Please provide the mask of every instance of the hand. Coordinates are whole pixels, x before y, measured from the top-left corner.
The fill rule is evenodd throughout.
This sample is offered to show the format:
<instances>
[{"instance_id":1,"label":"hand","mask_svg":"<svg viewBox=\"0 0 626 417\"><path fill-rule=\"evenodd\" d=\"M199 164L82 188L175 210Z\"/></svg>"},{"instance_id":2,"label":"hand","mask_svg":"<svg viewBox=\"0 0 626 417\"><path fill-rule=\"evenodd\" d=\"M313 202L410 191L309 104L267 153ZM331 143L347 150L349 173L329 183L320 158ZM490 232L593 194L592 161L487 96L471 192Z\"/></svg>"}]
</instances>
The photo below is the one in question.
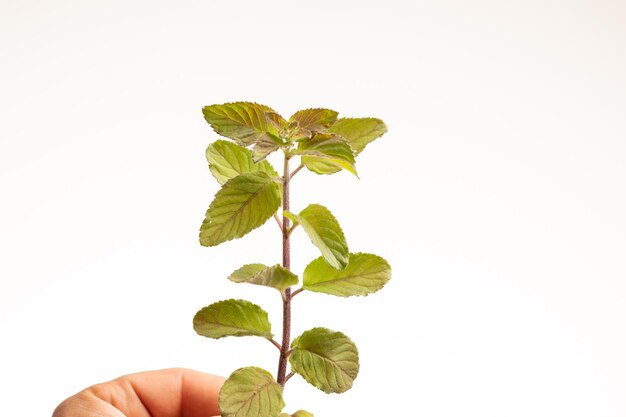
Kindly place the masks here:
<instances>
[{"instance_id":1,"label":"hand","mask_svg":"<svg viewBox=\"0 0 626 417\"><path fill-rule=\"evenodd\" d=\"M165 370L143 372L124 376L109 382L94 385L63 401L54 412L53 417L204 417L219 416L218 403L218 393L224 381L224 378L187 369L167 369Z\"/></svg>"}]
</instances>

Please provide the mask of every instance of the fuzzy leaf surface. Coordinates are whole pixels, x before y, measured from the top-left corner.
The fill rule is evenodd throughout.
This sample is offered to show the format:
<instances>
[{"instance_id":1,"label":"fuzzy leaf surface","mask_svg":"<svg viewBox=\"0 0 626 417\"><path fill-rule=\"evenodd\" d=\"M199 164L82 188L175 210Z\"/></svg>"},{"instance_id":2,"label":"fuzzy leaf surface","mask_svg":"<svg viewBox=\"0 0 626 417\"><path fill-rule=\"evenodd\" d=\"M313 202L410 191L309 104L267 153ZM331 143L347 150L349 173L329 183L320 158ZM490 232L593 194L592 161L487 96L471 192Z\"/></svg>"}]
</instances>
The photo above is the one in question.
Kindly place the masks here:
<instances>
[{"instance_id":1,"label":"fuzzy leaf surface","mask_svg":"<svg viewBox=\"0 0 626 417\"><path fill-rule=\"evenodd\" d=\"M202 110L205 120L209 123L216 133L234 140L240 145L247 146L252 144L263 138L268 138L269 134L277 134L278 130L276 125L277 115L275 111L264 105L248 102L235 102L230 103L205 106Z\"/></svg>"},{"instance_id":2,"label":"fuzzy leaf surface","mask_svg":"<svg viewBox=\"0 0 626 417\"><path fill-rule=\"evenodd\" d=\"M318 133L326 131L337 119L338 112L332 110L319 108L312 109L307 109L298 111L292 115L289 121L297 123L300 133L310 137L313 132L317 132Z\"/></svg>"},{"instance_id":3,"label":"fuzzy leaf surface","mask_svg":"<svg viewBox=\"0 0 626 417\"><path fill-rule=\"evenodd\" d=\"M227 181L217 193L207 212L200 229L200 243L204 246L215 246L226 241L241 237L265 223L279 207L281 203L281 186L264 172L249 172L237 176Z\"/></svg>"},{"instance_id":4,"label":"fuzzy leaf surface","mask_svg":"<svg viewBox=\"0 0 626 417\"><path fill-rule=\"evenodd\" d=\"M298 148L292 153L302 156L302 163L310 170L318 174L331 174L344 169L357 176L353 151L349 144L340 136L333 134L316 134L313 138L304 140L300 142Z\"/></svg>"},{"instance_id":5,"label":"fuzzy leaf surface","mask_svg":"<svg viewBox=\"0 0 626 417\"><path fill-rule=\"evenodd\" d=\"M222 185L231 179L243 173L254 172L263 172L272 177L278 177L277 173L269 162L263 161L256 163L253 161L252 152L248 149L231 142L223 140L219 140L207 146L206 155L209 166L211 172L218 182Z\"/></svg>"},{"instance_id":6,"label":"fuzzy leaf surface","mask_svg":"<svg viewBox=\"0 0 626 417\"><path fill-rule=\"evenodd\" d=\"M252 264L247 264L234 271L228 278L230 280L237 283L248 282L254 278L258 273L268 268L268 266L263 264L257 263Z\"/></svg>"},{"instance_id":7,"label":"fuzzy leaf surface","mask_svg":"<svg viewBox=\"0 0 626 417\"><path fill-rule=\"evenodd\" d=\"M267 312L257 305L245 300L240 300L230 299L217 302L203 308L196 313L193 320L193 325L194 329L199 335L215 339L217 339L228 336L257 336L270 339L272 338L271 325L269 321Z\"/></svg>"},{"instance_id":8,"label":"fuzzy leaf surface","mask_svg":"<svg viewBox=\"0 0 626 417\"><path fill-rule=\"evenodd\" d=\"M307 290L344 297L353 296L366 296L379 290L391 279L391 268L387 261L380 256L364 253L349 254L349 260L347 265L343 270L338 270L329 265L323 257L318 258L313 261L305 268L303 276L303 287Z\"/></svg>"},{"instance_id":9,"label":"fuzzy leaf surface","mask_svg":"<svg viewBox=\"0 0 626 417\"><path fill-rule=\"evenodd\" d=\"M287 269L278 264L270 267L260 264L247 264L232 273L229 279L234 282L241 283L247 283L271 287L283 292L286 288L298 284L298 277Z\"/></svg>"},{"instance_id":10,"label":"fuzzy leaf surface","mask_svg":"<svg viewBox=\"0 0 626 417\"><path fill-rule=\"evenodd\" d=\"M375 118L341 118L336 121L334 125L329 128L328 132L336 133L345 139L353 149L357 155L365 148L367 144L378 138L387 132L387 127L382 120Z\"/></svg>"},{"instance_id":11,"label":"fuzzy leaf surface","mask_svg":"<svg viewBox=\"0 0 626 417\"><path fill-rule=\"evenodd\" d=\"M267 106L260 106L266 110L266 115L272 127L270 130L272 132L280 132L287 127L288 123L283 117L272 109ZM272 138L275 142L277 140L282 141L277 137L273 135Z\"/></svg>"},{"instance_id":12,"label":"fuzzy leaf surface","mask_svg":"<svg viewBox=\"0 0 626 417\"><path fill-rule=\"evenodd\" d=\"M291 346L293 350L290 359L292 370L300 375L308 382L326 393L342 393L351 388L354 380L357 376L359 369L358 351L355 345L347 336L342 333L319 327L307 331L293 341Z\"/></svg>"},{"instance_id":13,"label":"fuzzy leaf surface","mask_svg":"<svg viewBox=\"0 0 626 417\"><path fill-rule=\"evenodd\" d=\"M220 391L218 402L221 416L224 417L278 417L285 404L283 400L282 391L282 387L276 382L271 374L263 369L255 367L245 367L234 371L225 382Z\"/></svg>"},{"instance_id":14,"label":"fuzzy leaf surface","mask_svg":"<svg viewBox=\"0 0 626 417\"><path fill-rule=\"evenodd\" d=\"M274 141L267 139L261 139L254 144L252 151L252 160L255 162L260 162L264 160L270 154L275 151L279 149L279 145Z\"/></svg>"},{"instance_id":15,"label":"fuzzy leaf surface","mask_svg":"<svg viewBox=\"0 0 626 417\"><path fill-rule=\"evenodd\" d=\"M312 204L308 206L297 215L290 213L286 213L294 222L299 224L306 232L314 245L318 247L322 255L331 266L337 269L344 269L348 263L349 253L348 246L342 230L338 222L331 212L324 206L317 204Z\"/></svg>"}]
</instances>

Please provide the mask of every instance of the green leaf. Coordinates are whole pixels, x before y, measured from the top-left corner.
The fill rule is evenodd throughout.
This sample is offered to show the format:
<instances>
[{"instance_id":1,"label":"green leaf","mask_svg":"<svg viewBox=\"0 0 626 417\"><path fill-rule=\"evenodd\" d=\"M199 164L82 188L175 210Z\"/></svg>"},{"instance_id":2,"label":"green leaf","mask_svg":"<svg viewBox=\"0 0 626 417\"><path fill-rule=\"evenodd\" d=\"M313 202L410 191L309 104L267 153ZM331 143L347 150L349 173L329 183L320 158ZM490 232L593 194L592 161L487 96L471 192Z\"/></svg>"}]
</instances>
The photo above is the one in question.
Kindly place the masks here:
<instances>
[{"instance_id":1,"label":"green leaf","mask_svg":"<svg viewBox=\"0 0 626 417\"><path fill-rule=\"evenodd\" d=\"M358 352L354 343L344 334L324 328L315 328L305 332L292 342L292 352L290 360L292 370L300 375L308 382L326 393L339 393L344 392L351 388L359 370Z\"/></svg>"},{"instance_id":2,"label":"green leaf","mask_svg":"<svg viewBox=\"0 0 626 417\"><path fill-rule=\"evenodd\" d=\"M328 133L334 133L345 139L350 145L357 155L365 148L367 144L387 133L387 127L382 120L375 118L340 118L328 129Z\"/></svg>"},{"instance_id":3,"label":"green leaf","mask_svg":"<svg viewBox=\"0 0 626 417\"><path fill-rule=\"evenodd\" d=\"M380 290L391 278L391 267L382 257L365 253L355 253L349 255L349 261L345 269L338 271L328 264L323 257L318 258L310 263L305 269L303 276L303 288L307 290L345 297L352 296L364 296Z\"/></svg>"},{"instance_id":4,"label":"green leaf","mask_svg":"<svg viewBox=\"0 0 626 417\"><path fill-rule=\"evenodd\" d=\"M252 159L254 162L258 162L262 161L270 154L275 151L279 149L279 145L273 141L268 139L262 139L257 141L254 146L252 152Z\"/></svg>"},{"instance_id":5,"label":"green leaf","mask_svg":"<svg viewBox=\"0 0 626 417\"><path fill-rule=\"evenodd\" d=\"M310 137L313 132L318 132L318 133L326 131L337 119L338 112L327 109L316 108L312 109L301 110L293 114L289 120L291 122L296 122L298 127L298 134Z\"/></svg>"},{"instance_id":6,"label":"green leaf","mask_svg":"<svg viewBox=\"0 0 626 417\"><path fill-rule=\"evenodd\" d=\"M274 380L272 375L263 369L255 367L245 367L234 371L224 383L220 391L218 400L221 417L278 417L285 404L283 400L282 391L282 387Z\"/></svg>"},{"instance_id":7,"label":"green leaf","mask_svg":"<svg viewBox=\"0 0 626 417\"><path fill-rule=\"evenodd\" d=\"M317 204L311 204L303 210L297 215L288 212L284 213L295 223L300 224L310 238L313 244L318 247L324 258L331 265L337 269L343 269L348 263L349 252L347 243L342 230L338 222L331 212L324 206Z\"/></svg>"},{"instance_id":8,"label":"green leaf","mask_svg":"<svg viewBox=\"0 0 626 417\"><path fill-rule=\"evenodd\" d=\"M270 267L260 264L247 264L232 273L229 277L231 281L239 283L247 283L271 287L277 289L282 292L287 288L298 283L298 276L278 264Z\"/></svg>"},{"instance_id":9,"label":"green leaf","mask_svg":"<svg viewBox=\"0 0 626 417\"><path fill-rule=\"evenodd\" d=\"M313 417L315 416L311 413L307 411L303 410L299 410L292 414L284 413L280 413L279 417Z\"/></svg>"},{"instance_id":10,"label":"green leaf","mask_svg":"<svg viewBox=\"0 0 626 417\"><path fill-rule=\"evenodd\" d=\"M226 241L241 237L265 223L279 207L281 203L280 185L264 172L250 172L241 174L227 181L217 193L207 212L200 229L200 243L204 246L215 246Z\"/></svg>"},{"instance_id":11,"label":"green leaf","mask_svg":"<svg viewBox=\"0 0 626 417\"><path fill-rule=\"evenodd\" d=\"M227 278L235 283L249 282L254 279L255 276L262 271L268 268L268 266L258 263L253 264L247 264L236 270Z\"/></svg>"},{"instance_id":12,"label":"green leaf","mask_svg":"<svg viewBox=\"0 0 626 417\"><path fill-rule=\"evenodd\" d=\"M268 314L262 308L257 305L245 300L239 300L231 299L217 302L199 310L194 317L193 322L194 329L199 335L215 339L227 336L258 336L270 339L272 338L271 325L268 319Z\"/></svg>"},{"instance_id":13,"label":"green leaf","mask_svg":"<svg viewBox=\"0 0 626 417\"><path fill-rule=\"evenodd\" d=\"M263 161L256 163L253 161L252 152L248 149L231 142L223 140L219 140L207 146L206 157L209 163L209 167L211 172L218 182L222 185L231 179L243 173L254 172L264 172L271 177L278 177L277 173L269 162Z\"/></svg>"},{"instance_id":14,"label":"green leaf","mask_svg":"<svg viewBox=\"0 0 626 417\"><path fill-rule=\"evenodd\" d=\"M310 170L319 174L331 174L337 172L343 168L358 177L355 166L355 162L353 150L345 140L339 136L334 134L315 134L313 138L300 141L298 148L293 151L293 154L302 156L302 163Z\"/></svg>"},{"instance_id":15,"label":"green leaf","mask_svg":"<svg viewBox=\"0 0 626 417\"><path fill-rule=\"evenodd\" d=\"M239 144L245 146L250 145L261 139L266 138L271 134L278 134L277 122L282 119L275 111L266 106L255 103L247 102L235 102L218 105L207 106L202 109L205 119L218 134L233 139Z\"/></svg>"},{"instance_id":16,"label":"green leaf","mask_svg":"<svg viewBox=\"0 0 626 417\"><path fill-rule=\"evenodd\" d=\"M270 123L274 128L270 129L271 133L276 132L280 132L288 127L288 122L279 114L272 109L267 106L259 105L266 111L266 115Z\"/></svg>"},{"instance_id":17,"label":"green leaf","mask_svg":"<svg viewBox=\"0 0 626 417\"><path fill-rule=\"evenodd\" d=\"M340 118L328 130L329 133L336 133L345 139L353 149L357 155L364 149L366 145L381 136L387 132L387 127L382 120L374 118Z\"/></svg>"},{"instance_id":18,"label":"green leaf","mask_svg":"<svg viewBox=\"0 0 626 417\"><path fill-rule=\"evenodd\" d=\"M329 162L325 157L321 156L320 157L314 156L303 156L302 159L303 164L311 171L323 175L328 175L336 173L341 171L343 169L337 164L341 164L344 162L333 163ZM313 155L316 153L312 152L309 154Z\"/></svg>"}]
</instances>

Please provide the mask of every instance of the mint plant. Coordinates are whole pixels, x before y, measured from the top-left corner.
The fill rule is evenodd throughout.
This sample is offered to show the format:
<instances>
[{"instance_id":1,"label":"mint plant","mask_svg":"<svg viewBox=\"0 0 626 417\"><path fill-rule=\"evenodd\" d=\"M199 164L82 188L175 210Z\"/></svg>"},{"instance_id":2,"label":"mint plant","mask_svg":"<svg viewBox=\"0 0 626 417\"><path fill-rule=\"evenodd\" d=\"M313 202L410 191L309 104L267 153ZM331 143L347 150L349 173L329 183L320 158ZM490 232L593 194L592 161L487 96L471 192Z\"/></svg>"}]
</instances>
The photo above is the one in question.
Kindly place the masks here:
<instances>
[{"instance_id":1,"label":"mint plant","mask_svg":"<svg viewBox=\"0 0 626 417\"><path fill-rule=\"evenodd\" d=\"M344 170L356 175L355 159L369 143L386 133L386 125L377 118L337 118L338 112L326 109L309 109L298 111L287 120L267 106L248 102L236 102L203 107L204 118L218 134L234 141L218 140L207 147L206 154L210 171L221 186L209 207L200 229L200 243L204 246L214 246L244 236L274 216L282 237L282 265L269 266L259 263L249 263L234 271L228 278L234 282L271 287L280 293L283 308L282 339L275 341L267 312L254 303L239 298L219 301L197 311L192 325L199 335L216 339L228 336L255 336L267 339L279 350L277 377L259 367L244 367L233 372L223 385L219 397L220 414L224 417L305 417L313 415L303 409L291 414L284 413L283 388L292 375L298 374L313 386L327 393L342 393L351 388L359 370L359 357L356 345L344 333L320 327L308 330L291 340L291 305L295 296L307 290L341 297L366 296L381 289L390 279L391 267L381 256L365 253L350 253L344 234L336 218L327 208L319 204L311 204L297 213L290 208L291 179L304 168L317 174L329 175ZM301 284L298 276L291 271L290 258L291 254L290 237L299 225L322 255L309 263L303 271ZM283 154L282 176L266 159L268 155L277 151ZM293 159L299 159L299 163L292 171L290 165Z\"/></svg>"}]
</instances>

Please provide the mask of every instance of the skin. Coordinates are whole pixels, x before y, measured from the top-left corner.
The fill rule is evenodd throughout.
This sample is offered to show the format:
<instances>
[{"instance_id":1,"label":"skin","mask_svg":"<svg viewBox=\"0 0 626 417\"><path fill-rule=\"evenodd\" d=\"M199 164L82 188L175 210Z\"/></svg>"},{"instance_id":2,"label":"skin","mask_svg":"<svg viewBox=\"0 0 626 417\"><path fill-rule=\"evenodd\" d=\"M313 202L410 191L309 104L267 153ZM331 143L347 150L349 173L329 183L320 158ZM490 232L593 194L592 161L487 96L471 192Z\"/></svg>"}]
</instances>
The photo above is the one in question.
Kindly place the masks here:
<instances>
[{"instance_id":1,"label":"skin","mask_svg":"<svg viewBox=\"0 0 626 417\"><path fill-rule=\"evenodd\" d=\"M52 417L206 417L219 416L218 397L224 378L188 369L178 368L144 372L123 376L111 381L92 386L65 400L57 407Z\"/></svg>"}]
</instances>

